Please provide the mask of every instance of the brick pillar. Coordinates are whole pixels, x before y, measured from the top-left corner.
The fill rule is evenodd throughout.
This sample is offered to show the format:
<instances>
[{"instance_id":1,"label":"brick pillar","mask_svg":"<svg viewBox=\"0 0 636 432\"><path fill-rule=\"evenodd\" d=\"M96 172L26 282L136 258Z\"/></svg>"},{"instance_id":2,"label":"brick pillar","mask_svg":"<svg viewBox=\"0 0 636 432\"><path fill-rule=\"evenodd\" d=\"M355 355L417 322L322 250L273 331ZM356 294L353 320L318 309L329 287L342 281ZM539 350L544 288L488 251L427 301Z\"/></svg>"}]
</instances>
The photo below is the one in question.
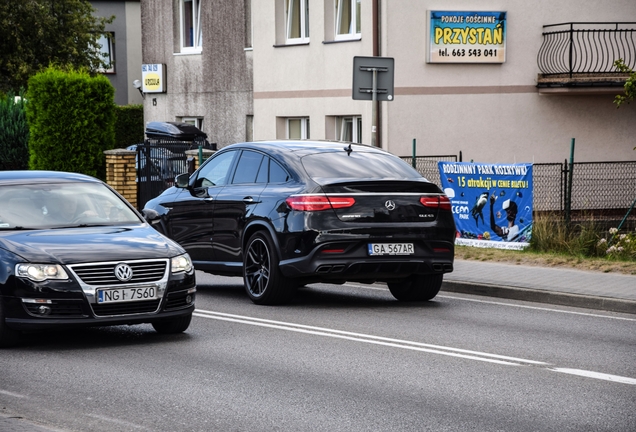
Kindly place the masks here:
<instances>
[{"instance_id":1,"label":"brick pillar","mask_svg":"<svg viewBox=\"0 0 636 432\"><path fill-rule=\"evenodd\" d=\"M192 150L187 150L185 151L186 157L193 157L195 161L195 170L198 169L199 165L199 151L198 149L194 149ZM204 149L202 149L202 157L203 161L204 161L216 152L216 150Z\"/></svg>"},{"instance_id":2,"label":"brick pillar","mask_svg":"<svg viewBox=\"0 0 636 432\"><path fill-rule=\"evenodd\" d=\"M136 157L136 151L132 150L118 149L104 151L106 158L106 182L120 194L132 205L137 209L137 198L138 194L137 190L136 171L135 163Z\"/></svg>"}]
</instances>

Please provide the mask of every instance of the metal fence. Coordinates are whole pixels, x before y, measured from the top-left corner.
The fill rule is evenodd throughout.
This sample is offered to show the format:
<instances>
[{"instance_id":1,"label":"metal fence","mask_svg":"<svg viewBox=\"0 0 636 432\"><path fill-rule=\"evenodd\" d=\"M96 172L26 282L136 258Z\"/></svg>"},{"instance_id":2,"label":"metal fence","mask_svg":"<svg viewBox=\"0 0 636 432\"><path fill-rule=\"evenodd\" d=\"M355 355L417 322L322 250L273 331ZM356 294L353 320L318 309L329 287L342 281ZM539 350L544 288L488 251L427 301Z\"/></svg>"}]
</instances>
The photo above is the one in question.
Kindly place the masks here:
<instances>
[{"instance_id":1,"label":"metal fence","mask_svg":"<svg viewBox=\"0 0 636 432\"><path fill-rule=\"evenodd\" d=\"M613 62L622 57L627 66L634 68L636 64L636 22L622 22L614 23L592 22L588 23L572 22L544 26L543 41L538 53L537 60L539 69L544 76L550 76L566 74L572 78L573 74L618 74Z\"/></svg>"},{"instance_id":2,"label":"metal fence","mask_svg":"<svg viewBox=\"0 0 636 432\"><path fill-rule=\"evenodd\" d=\"M192 141L184 141L165 139L146 139L144 143L133 146L137 150L136 162L138 189L138 202L142 206L151 199L159 195L166 189L174 185L175 177L182 173L188 172L188 159L185 153L188 150L198 149L199 147L216 150L216 143L210 144L206 139L196 139Z\"/></svg>"},{"instance_id":3,"label":"metal fence","mask_svg":"<svg viewBox=\"0 0 636 432\"><path fill-rule=\"evenodd\" d=\"M535 212L563 212L566 207L568 170L572 168L572 187L571 210L575 212L576 218L594 217L595 219L614 221L624 216L636 199L636 161L620 161L616 162L575 162L571 168L568 163L533 163L533 191ZM441 187L441 183L437 161L457 161L457 156L416 156L416 168L424 177ZM402 159L412 165L412 157L402 157ZM636 218L636 214L632 213L629 217L633 225Z\"/></svg>"}]
</instances>

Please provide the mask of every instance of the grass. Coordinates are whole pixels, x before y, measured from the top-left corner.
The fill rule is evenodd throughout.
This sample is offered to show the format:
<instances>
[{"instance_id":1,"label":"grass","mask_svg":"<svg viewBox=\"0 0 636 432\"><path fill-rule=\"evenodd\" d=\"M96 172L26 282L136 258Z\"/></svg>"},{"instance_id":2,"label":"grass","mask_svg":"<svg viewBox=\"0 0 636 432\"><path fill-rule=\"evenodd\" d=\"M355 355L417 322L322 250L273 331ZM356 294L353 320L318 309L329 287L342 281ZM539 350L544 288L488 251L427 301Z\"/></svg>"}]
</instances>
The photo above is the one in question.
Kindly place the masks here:
<instances>
[{"instance_id":1,"label":"grass","mask_svg":"<svg viewBox=\"0 0 636 432\"><path fill-rule=\"evenodd\" d=\"M455 258L458 259L497 262L519 265L541 266L548 267L559 267L583 270L618 273L632 275L636 275L636 261L631 261L615 260L604 258L567 255L562 253L538 252L531 250L519 251L496 249L488 249L463 246L455 246Z\"/></svg>"},{"instance_id":2,"label":"grass","mask_svg":"<svg viewBox=\"0 0 636 432\"><path fill-rule=\"evenodd\" d=\"M534 219L531 246L523 251L476 248L464 246L456 246L455 255L457 259L499 262L521 265L574 268L575 269L636 275L636 232L615 232L615 229L606 230L591 217L581 223L575 224L568 228L560 215L539 215Z\"/></svg>"}]
</instances>

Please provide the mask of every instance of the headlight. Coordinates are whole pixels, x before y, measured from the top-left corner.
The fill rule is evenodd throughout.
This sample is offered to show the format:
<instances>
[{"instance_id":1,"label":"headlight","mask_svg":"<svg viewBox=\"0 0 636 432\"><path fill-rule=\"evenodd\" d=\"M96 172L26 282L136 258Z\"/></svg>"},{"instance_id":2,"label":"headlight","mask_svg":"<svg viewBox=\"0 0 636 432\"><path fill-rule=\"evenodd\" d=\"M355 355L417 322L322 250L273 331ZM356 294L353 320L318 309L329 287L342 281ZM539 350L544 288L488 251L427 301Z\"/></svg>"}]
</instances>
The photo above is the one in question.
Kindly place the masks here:
<instances>
[{"instance_id":1,"label":"headlight","mask_svg":"<svg viewBox=\"0 0 636 432\"><path fill-rule=\"evenodd\" d=\"M46 264L17 264L15 272L17 276L27 278L33 281L39 282L50 279L59 280L65 280L69 278L66 272L60 265Z\"/></svg>"},{"instance_id":2,"label":"headlight","mask_svg":"<svg viewBox=\"0 0 636 432\"><path fill-rule=\"evenodd\" d=\"M192 262L188 254L187 253L182 255L175 257L171 259L171 269L172 273L176 273L183 272L189 273L193 271L193 267Z\"/></svg>"}]
</instances>

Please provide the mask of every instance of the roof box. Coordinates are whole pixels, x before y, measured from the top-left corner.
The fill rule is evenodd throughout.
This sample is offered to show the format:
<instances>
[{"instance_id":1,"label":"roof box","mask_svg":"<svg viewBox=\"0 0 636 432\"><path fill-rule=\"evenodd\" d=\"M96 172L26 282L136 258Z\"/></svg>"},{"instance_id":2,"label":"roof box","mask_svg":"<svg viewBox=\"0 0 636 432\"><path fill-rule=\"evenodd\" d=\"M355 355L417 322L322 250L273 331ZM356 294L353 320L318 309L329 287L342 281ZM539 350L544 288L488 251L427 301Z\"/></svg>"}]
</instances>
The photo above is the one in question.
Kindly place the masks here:
<instances>
[{"instance_id":1,"label":"roof box","mask_svg":"<svg viewBox=\"0 0 636 432\"><path fill-rule=\"evenodd\" d=\"M207 135L195 126L188 123L178 122L161 122L153 121L146 124L145 135L150 139L171 139L183 141L193 141L197 138L207 138Z\"/></svg>"}]
</instances>

